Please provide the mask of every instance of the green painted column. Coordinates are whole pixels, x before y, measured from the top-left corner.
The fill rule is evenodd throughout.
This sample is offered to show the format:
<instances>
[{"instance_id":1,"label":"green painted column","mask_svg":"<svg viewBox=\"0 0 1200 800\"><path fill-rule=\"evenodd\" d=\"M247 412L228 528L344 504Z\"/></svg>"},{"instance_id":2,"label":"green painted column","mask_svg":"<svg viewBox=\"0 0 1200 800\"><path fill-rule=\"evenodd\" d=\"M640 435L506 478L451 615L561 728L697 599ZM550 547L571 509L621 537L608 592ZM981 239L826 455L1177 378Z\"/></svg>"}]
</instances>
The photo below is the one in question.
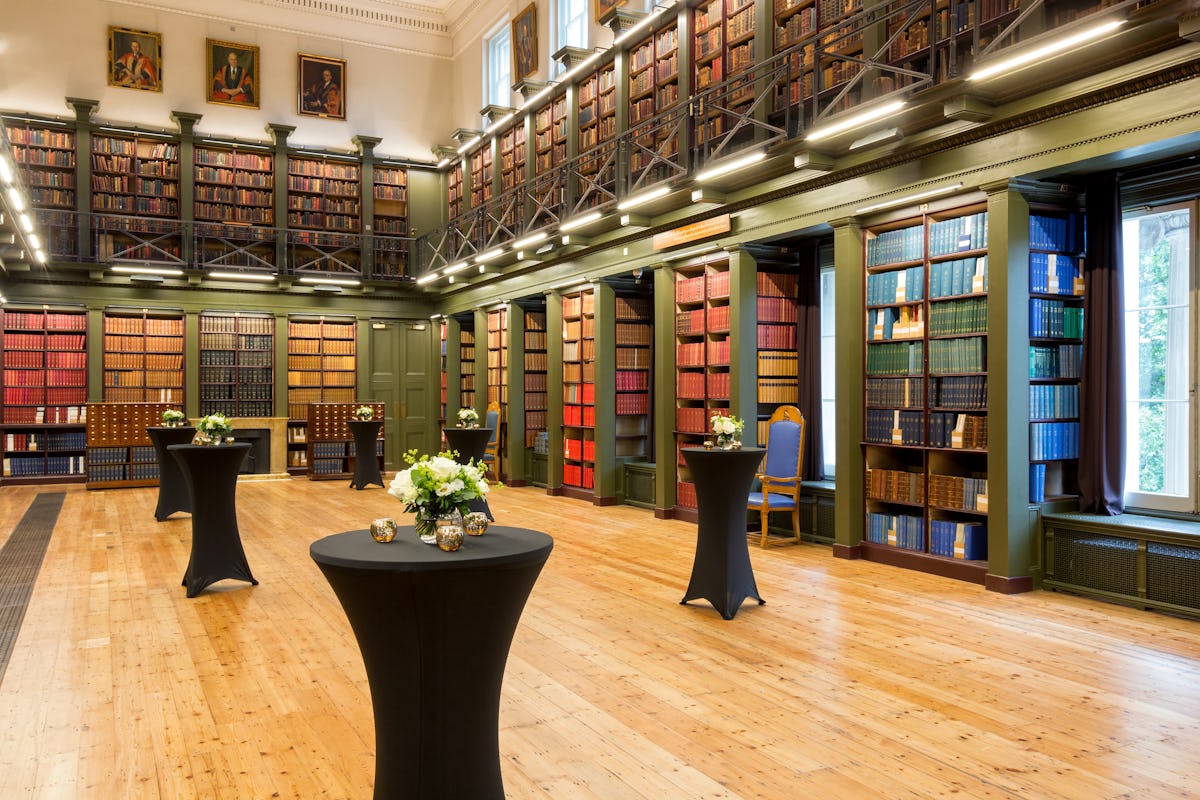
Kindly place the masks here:
<instances>
[{"instance_id":1,"label":"green painted column","mask_svg":"<svg viewBox=\"0 0 1200 800\"><path fill-rule=\"evenodd\" d=\"M200 359L199 313L193 310L184 313L184 340L185 352L183 365L184 369L185 402L184 411L189 417L200 415L200 383L199 379Z\"/></svg>"},{"instance_id":2,"label":"green painted column","mask_svg":"<svg viewBox=\"0 0 1200 800\"><path fill-rule=\"evenodd\" d=\"M836 346L835 385L836 407L835 418L836 442L835 535L834 556L854 558L863 535L865 494L864 453L860 443L864 426L865 333L864 328L864 254L863 231L855 219L834 220L835 296L835 332Z\"/></svg>"},{"instance_id":3,"label":"green painted column","mask_svg":"<svg viewBox=\"0 0 1200 800\"><path fill-rule=\"evenodd\" d=\"M524 310L517 302L509 302L507 306L508 380L507 427L507 449L509 456L509 485L522 486L526 484L527 474L527 462L525 450L525 374L524 353L525 325Z\"/></svg>"},{"instance_id":4,"label":"green painted column","mask_svg":"<svg viewBox=\"0 0 1200 800\"><path fill-rule=\"evenodd\" d=\"M611 284L601 281L594 285L595 409L595 476L594 503L598 505L614 505L621 478L621 467L616 460L615 293Z\"/></svg>"},{"instance_id":5,"label":"green painted column","mask_svg":"<svg viewBox=\"0 0 1200 800\"><path fill-rule=\"evenodd\" d=\"M654 357L653 393L654 403L653 437L656 464L655 483L655 517L668 519L676 501L675 399L676 395L675 283L673 270L661 264L654 269L654 323L653 327Z\"/></svg>"},{"instance_id":6,"label":"green painted column","mask_svg":"<svg viewBox=\"0 0 1200 800\"><path fill-rule=\"evenodd\" d=\"M559 291L546 292L547 358L548 365L547 386L547 426L548 436L547 479L548 493L556 494L562 485L563 463L563 371L562 367L563 349L563 317L562 296Z\"/></svg>"},{"instance_id":7,"label":"green painted column","mask_svg":"<svg viewBox=\"0 0 1200 800\"><path fill-rule=\"evenodd\" d=\"M461 379L462 375L461 350L461 325L458 319L452 316L447 316L444 320L446 327L446 348L445 371L447 392L446 397L446 424L452 426L457 425L457 413L461 405Z\"/></svg>"},{"instance_id":8,"label":"green painted column","mask_svg":"<svg viewBox=\"0 0 1200 800\"><path fill-rule=\"evenodd\" d=\"M756 443L755 427L757 415L757 262L746 250L736 247L729 250L730 290L730 414L743 420L750 430L743 430L742 442Z\"/></svg>"}]
</instances>

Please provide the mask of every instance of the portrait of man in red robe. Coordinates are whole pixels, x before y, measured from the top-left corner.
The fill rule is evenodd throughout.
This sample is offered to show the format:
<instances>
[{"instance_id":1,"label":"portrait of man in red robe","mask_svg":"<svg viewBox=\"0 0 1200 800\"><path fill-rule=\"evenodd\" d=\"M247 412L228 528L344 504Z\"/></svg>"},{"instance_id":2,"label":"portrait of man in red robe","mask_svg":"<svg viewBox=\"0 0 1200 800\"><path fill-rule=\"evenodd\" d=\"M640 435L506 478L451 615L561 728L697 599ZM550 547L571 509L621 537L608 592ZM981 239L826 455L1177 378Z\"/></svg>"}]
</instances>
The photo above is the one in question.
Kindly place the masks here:
<instances>
[{"instance_id":1,"label":"portrait of man in red robe","mask_svg":"<svg viewBox=\"0 0 1200 800\"><path fill-rule=\"evenodd\" d=\"M110 69L109 85L153 91L162 91L160 58L161 34L122 29L113 27L110 31Z\"/></svg>"}]
</instances>

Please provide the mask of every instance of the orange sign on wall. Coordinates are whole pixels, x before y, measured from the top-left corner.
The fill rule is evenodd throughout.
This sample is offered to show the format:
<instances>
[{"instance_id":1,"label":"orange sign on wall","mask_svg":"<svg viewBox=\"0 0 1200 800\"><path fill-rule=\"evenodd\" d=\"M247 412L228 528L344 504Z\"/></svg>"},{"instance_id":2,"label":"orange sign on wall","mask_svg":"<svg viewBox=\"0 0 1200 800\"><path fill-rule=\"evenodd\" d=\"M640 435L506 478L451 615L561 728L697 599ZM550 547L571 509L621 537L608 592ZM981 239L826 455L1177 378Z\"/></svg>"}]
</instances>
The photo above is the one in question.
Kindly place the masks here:
<instances>
[{"instance_id":1,"label":"orange sign on wall","mask_svg":"<svg viewBox=\"0 0 1200 800\"><path fill-rule=\"evenodd\" d=\"M661 250L728 232L731 230L731 219L728 213L722 215L687 225L669 231L654 235L652 239L652 246L654 250Z\"/></svg>"}]
</instances>

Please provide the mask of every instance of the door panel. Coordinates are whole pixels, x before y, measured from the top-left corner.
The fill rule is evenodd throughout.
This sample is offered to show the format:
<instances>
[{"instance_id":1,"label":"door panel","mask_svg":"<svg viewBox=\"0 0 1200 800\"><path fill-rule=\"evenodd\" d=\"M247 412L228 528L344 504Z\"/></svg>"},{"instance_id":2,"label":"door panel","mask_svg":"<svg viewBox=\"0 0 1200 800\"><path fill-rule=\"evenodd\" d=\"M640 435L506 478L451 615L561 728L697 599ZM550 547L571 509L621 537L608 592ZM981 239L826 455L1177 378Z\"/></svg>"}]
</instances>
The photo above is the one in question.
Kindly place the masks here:
<instances>
[{"instance_id":1,"label":"door panel","mask_svg":"<svg viewBox=\"0 0 1200 800\"><path fill-rule=\"evenodd\" d=\"M411 322L373 320L371 324L370 388L372 398L386 404L385 425L387 469L404 468L403 453L413 448L423 453L434 452L440 432L436 430L436 422L430 415L430 387L437 385L430 371L432 339L431 326L425 323L419 331Z\"/></svg>"}]
</instances>

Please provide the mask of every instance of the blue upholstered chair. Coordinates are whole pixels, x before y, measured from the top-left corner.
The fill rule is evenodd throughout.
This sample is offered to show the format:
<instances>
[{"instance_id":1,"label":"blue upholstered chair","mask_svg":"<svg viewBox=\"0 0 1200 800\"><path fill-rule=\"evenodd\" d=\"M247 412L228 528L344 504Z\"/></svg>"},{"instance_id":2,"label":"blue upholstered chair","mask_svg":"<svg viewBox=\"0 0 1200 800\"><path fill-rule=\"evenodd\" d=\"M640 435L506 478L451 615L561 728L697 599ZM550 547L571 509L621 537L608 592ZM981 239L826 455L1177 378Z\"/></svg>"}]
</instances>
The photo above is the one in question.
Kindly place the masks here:
<instances>
[{"instance_id":1,"label":"blue upholstered chair","mask_svg":"<svg viewBox=\"0 0 1200 800\"><path fill-rule=\"evenodd\" d=\"M760 547L776 544L800 543L799 508L801 485L801 462L805 441L805 418L795 406L779 406L769 420L763 471L756 476L762 483L761 491L750 493L747 504L748 510L759 510L761 521ZM792 517L793 538L768 537L769 513L774 512L791 511Z\"/></svg>"},{"instance_id":2,"label":"blue upholstered chair","mask_svg":"<svg viewBox=\"0 0 1200 800\"><path fill-rule=\"evenodd\" d=\"M492 430L483 456L483 460L487 469L491 474L491 481L499 481L499 471L497 466L500 423L500 405L496 402L490 402L487 406L485 413L484 427Z\"/></svg>"}]
</instances>

